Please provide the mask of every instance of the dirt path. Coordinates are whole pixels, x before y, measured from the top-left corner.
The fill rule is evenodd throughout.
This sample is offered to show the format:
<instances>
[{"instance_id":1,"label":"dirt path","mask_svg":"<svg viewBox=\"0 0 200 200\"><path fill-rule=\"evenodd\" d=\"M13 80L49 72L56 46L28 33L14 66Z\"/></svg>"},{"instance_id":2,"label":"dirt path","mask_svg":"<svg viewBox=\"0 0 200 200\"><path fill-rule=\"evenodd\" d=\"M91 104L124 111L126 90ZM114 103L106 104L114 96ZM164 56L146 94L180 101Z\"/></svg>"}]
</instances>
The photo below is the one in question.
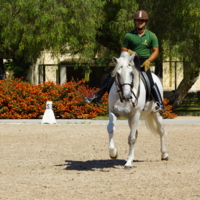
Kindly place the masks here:
<instances>
[{"instance_id":1,"label":"dirt path","mask_svg":"<svg viewBox=\"0 0 200 200\"><path fill-rule=\"evenodd\" d=\"M30 124L0 124L0 199L5 200L112 200L196 200L200 198L200 125L165 125L168 135L166 142L169 153L169 161L160 161L160 146L159 139L150 133L144 125L139 125L139 135L134 156L136 160L133 164L134 168L128 171L124 169L125 160L127 156L128 147L127 140L129 130L126 125L117 125L115 139L115 143L119 153L119 160L110 160L108 154L108 138L106 130L106 125L84 124L64 124L52 125Z\"/></svg>"}]
</instances>

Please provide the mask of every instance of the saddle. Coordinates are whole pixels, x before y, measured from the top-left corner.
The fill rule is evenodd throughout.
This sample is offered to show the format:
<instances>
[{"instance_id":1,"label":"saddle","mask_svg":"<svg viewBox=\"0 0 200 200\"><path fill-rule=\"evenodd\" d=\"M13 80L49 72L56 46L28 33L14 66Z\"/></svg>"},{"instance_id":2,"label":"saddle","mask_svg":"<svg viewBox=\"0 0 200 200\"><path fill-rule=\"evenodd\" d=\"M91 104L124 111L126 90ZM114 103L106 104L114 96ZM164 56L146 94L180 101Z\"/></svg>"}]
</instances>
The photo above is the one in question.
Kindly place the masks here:
<instances>
[{"instance_id":1,"label":"saddle","mask_svg":"<svg viewBox=\"0 0 200 200\"><path fill-rule=\"evenodd\" d=\"M148 70L146 73L144 67L141 67L141 63L143 63L146 59L147 58L143 58L135 57L133 62L135 63L135 68L140 72L141 76L140 76L144 84L146 91L146 101L151 101L152 99L151 93L151 89L154 84L153 80L151 76L151 72Z\"/></svg>"}]
</instances>

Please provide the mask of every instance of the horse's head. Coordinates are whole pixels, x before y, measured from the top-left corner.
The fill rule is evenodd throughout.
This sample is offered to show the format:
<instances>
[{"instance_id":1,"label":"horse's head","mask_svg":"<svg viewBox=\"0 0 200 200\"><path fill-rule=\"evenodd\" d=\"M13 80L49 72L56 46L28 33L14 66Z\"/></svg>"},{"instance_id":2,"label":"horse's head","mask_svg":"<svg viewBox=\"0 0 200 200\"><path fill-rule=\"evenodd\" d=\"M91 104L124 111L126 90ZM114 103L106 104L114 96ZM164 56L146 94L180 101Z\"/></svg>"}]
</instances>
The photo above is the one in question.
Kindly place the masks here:
<instances>
[{"instance_id":1,"label":"horse's head","mask_svg":"<svg viewBox=\"0 0 200 200\"><path fill-rule=\"evenodd\" d=\"M122 52L121 56L118 58L113 57L113 59L112 59L116 66L113 71L112 74L113 77L115 77L115 81L116 83L117 89L121 94L121 101L130 101L128 100L132 99L132 90L134 86L133 77L134 79L134 66L133 59L135 55L134 53L131 57L128 52Z\"/></svg>"}]
</instances>

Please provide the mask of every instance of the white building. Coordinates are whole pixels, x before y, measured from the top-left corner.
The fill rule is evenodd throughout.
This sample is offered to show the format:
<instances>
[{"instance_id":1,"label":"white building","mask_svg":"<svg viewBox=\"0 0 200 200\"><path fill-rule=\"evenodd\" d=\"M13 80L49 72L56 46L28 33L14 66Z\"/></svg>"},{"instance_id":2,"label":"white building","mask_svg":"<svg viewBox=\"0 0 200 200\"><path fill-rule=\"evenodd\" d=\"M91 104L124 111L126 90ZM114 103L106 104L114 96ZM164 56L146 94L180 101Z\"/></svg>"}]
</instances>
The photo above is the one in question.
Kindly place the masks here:
<instances>
[{"instance_id":1,"label":"white building","mask_svg":"<svg viewBox=\"0 0 200 200\"><path fill-rule=\"evenodd\" d=\"M46 52L40 57L42 58L38 59L35 65L31 67L30 71L28 75L28 80L30 80L31 84L35 84L36 85L45 81L52 81L59 84L66 83L66 80L72 78L68 76L67 71L67 67L71 66L72 68L73 66L72 62L70 65L70 59L71 59L70 55L61 56L57 59L56 57L52 58L51 54L47 52ZM163 77L162 82L164 87L164 91L171 91L176 89L183 78L183 66L181 61L173 61L171 65L171 67L169 61L167 61L163 63ZM193 92L200 91L200 79L197 80L197 81L190 90L190 92ZM151 67L151 70L154 71L154 67Z\"/></svg>"}]
</instances>

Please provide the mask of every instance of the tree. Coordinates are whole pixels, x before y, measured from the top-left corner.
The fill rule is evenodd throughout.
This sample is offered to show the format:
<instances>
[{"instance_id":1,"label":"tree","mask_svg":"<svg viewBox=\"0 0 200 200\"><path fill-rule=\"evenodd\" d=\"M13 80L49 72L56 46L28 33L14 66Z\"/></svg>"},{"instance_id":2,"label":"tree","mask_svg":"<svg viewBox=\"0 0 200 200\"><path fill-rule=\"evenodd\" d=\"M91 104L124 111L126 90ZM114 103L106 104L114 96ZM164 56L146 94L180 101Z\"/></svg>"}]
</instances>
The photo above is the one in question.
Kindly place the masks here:
<instances>
[{"instance_id":1,"label":"tree","mask_svg":"<svg viewBox=\"0 0 200 200\"><path fill-rule=\"evenodd\" d=\"M155 0L145 1L137 0L138 4L149 12L151 18L150 19L149 27L155 32L159 39L161 45L160 62L158 63L163 63L164 59L164 56L174 56L164 47L171 47L172 49L171 53L176 52L175 56L184 61L184 69L187 69L187 73L184 73L184 77L176 90L173 95L170 99L170 103L173 104L173 109L179 106L191 87L195 83L199 76L200 60L197 58L200 53L200 34L199 36L200 28L200 11L199 7L200 3L199 0L193 0L189 1L185 0L179 0L175 1L171 0L165 1L159 0ZM157 70L162 72L162 64L156 66Z\"/></svg>"},{"instance_id":2,"label":"tree","mask_svg":"<svg viewBox=\"0 0 200 200\"><path fill-rule=\"evenodd\" d=\"M43 50L50 50L53 55L69 52L73 55L79 53L80 58L90 57L90 56L94 57L95 39L97 29L100 23L96 23L105 1L72 0L74 1L62 0L28 0L30 1L22 0L0 0L0 41L1 43L0 52L3 58L11 59L13 68L15 71L15 76L20 77L25 76L29 66L37 60Z\"/></svg>"},{"instance_id":3,"label":"tree","mask_svg":"<svg viewBox=\"0 0 200 200\"><path fill-rule=\"evenodd\" d=\"M68 53L71 53L72 57L79 55L79 63L87 59L88 65L92 63L97 54L100 55L99 52L105 54L108 58L108 52L119 53L120 41L125 29L125 27L130 26L132 11L136 8L137 4L133 1L132 2L116 0L103 0L99 1L89 0L75 0L71 1L67 0L14 0L16 1L8 0L0 0L0 40L1 44L0 51L4 58L12 59L12 65L10 65L14 71L16 77L20 77L25 76L31 64L35 62L43 50L50 50L53 55ZM106 51L102 52L102 48L106 49Z\"/></svg>"},{"instance_id":4,"label":"tree","mask_svg":"<svg viewBox=\"0 0 200 200\"><path fill-rule=\"evenodd\" d=\"M199 77L200 63L199 57L200 51L200 34L199 36L200 28L200 13L199 15L200 8L199 10L200 2L198 1L190 1L187 5L189 9L186 9L183 16L184 22L182 27L181 34L182 37L177 39L179 58L183 60L184 77L173 95L170 100L173 104L173 108L175 108L179 106L180 105L187 94L190 88L192 87Z\"/></svg>"},{"instance_id":5,"label":"tree","mask_svg":"<svg viewBox=\"0 0 200 200\"><path fill-rule=\"evenodd\" d=\"M137 9L138 7L136 2L134 1L124 1L116 0L111 1L107 0L105 4L104 4L102 16L102 24L98 30L97 34L96 39L100 46L102 46L106 47L108 51L114 53L115 55L120 53L121 46L122 40L125 34L131 30L133 29L134 25L133 18L133 14Z\"/></svg>"}]
</instances>

